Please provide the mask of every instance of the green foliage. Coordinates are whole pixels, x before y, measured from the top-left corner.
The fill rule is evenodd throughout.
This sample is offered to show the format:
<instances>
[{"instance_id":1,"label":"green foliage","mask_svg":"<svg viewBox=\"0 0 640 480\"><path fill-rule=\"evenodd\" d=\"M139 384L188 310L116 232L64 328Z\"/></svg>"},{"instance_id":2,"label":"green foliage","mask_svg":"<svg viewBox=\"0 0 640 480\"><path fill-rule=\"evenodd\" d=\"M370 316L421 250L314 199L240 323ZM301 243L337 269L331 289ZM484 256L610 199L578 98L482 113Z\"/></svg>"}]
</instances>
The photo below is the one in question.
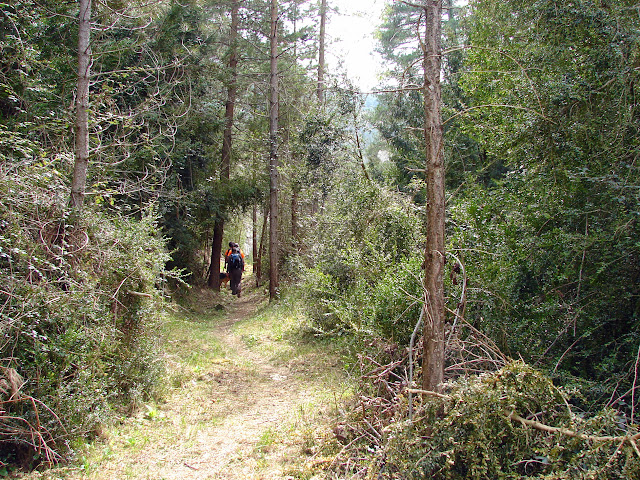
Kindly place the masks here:
<instances>
[{"instance_id":1,"label":"green foliage","mask_svg":"<svg viewBox=\"0 0 640 480\"><path fill-rule=\"evenodd\" d=\"M634 193L640 181L640 171L634 159L638 151L637 101L632 86L637 80L637 73L628 67L637 54L638 34L631 26L624 4L612 8L588 1L571 2L561 7L555 1L515 2L474 2L469 22L470 43L481 48L470 48L461 85L475 105L510 105L515 109L485 108L473 110L463 128L482 144L488 166L501 166L502 175L491 183L468 175L462 194L452 204L452 245L462 252L471 281L469 317L481 319L477 324L494 338L507 353L585 379L598 381L588 396L591 402L610 402L630 391L634 376L631 367L636 354L638 341L638 277L639 197Z\"/></svg>"},{"instance_id":2,"label":"green foliage","mask_svg":"<svg viewBox=\"0 0 640 480\"><path fill-rule=\"evenodd\" d=\"M388 63L390 70L386 75L390 78L388 88L394 93L385 93L377 96L378 101L373 116L375 125L386 142L391 162L396 168L388 172L388 177L401 191L412 194L414 202L424 205L426 201L423 181L425 164L424 123L424 109L423 92L420 87L424 82L418 33L425 28L421 9L397 1L388 7L378 33L379 50ZM442 60L443 73L441 83L444 129L446 177L447 187L455 190L461 185L468 172L482 171L485 166L482 151L476 139L470 137L469 132L460 126L459 116L473 99L460 85L461 73L464 69L465 50L458 47L466 41L460 25L459 8L447 8L446 20L443 18L443 30L442 47L444 52ZM397 92L397 84L408 86L405 91Z\"/></svg>"},{"instance_id":3,"label":"green foliage","mask_svg":"<svg viewBox=\"0 0 640 480\"><path fill-rule=\"evenodd\" d=\"M29 158L34 155L38 155L42 148L49 146L65 127L60 123L61 118L68 118L60 102L60 90L66 86L67 75L72 70L65 63L64 53L69 39L70 28L67 22L58 29L51 12L59 13L61 18L69 14L69 6L50 1L36 2L29 0L18 1L0 4L0 161Z\"/></svg>"},{"instance_id":4,"label":"green foliage","mask_svg":"<svg viewBox=\"0 0 640 480\"><path fill-rule=\"evenodd\" d=\"M0 326L2 330L1 350L3 382L14 371L23 379L17 396L0 398L0 404L11 417L3 416L0 421L15 434L2 440L8 449L0 449L3 462L16 460L9 452L19 444L42 452L41 461L55 461L68 452L74 438L91 435L117 414L129 411L154 393L162 371L156 349L156 333L161 299L157 288L162 286L163 267L169 258L164 249L163 239L157 237L154 215L147 215L139 220L107 216L88 207L81 217L64 211L69 188L51 170L50 165L26 162L11 169L5 164L0 172L0 191L4 200L0 205Z\"/></svg>"},{"instance_id":5,"label":"green foliage","mask_svg":"<svg viewBox=\"0 0 640 480\"><path fill-rule=\"evenodd\" d=\"M379 447L369 449L369 461L366 478L391 479L481 480L534 478L547 480L582 479L606 480L636 478L640 471L640 459L626 435L633 435L637 432L620 422L619 412L605 410L591 417L572 411L566 393L556 387L546 375L522 362L512 362L496 372L463 378L446 385L446 395L440 398L424 395L414 406L413 422L407 418L407 398L401 395L391 406L394 414L380 430ZM355 409L339 431L344 437L339 442L349 444L342 451L372 440L365 435L355 439L347 435L349 422L359 422L362 415L370 418L374 414L365 410L364 403L362 408ZM532 424L524 425L514 415L537 422L537 427ZM541 425L566 431L543 431Z\"/></svg>"},{"instance_id":6,"label":"green foliage","mask_svg":"<svg viewBox=\"0 0 640 480\"><path fill-rule=\"evenodd\" d=\"M449 385L451 398L424 403L413 425L407 424L405 397L369 398L370 390L384 383L366 376L357 411L361 437L347 436L339 448L363 445L355 456L375 457L367 473L368 478L636 478L639 474L638 454L624 438L638 405L635 366L640 338L638 221L639 203L637 68L638 32L631 13L632 2L481 0L470 2L463 42L466 47L445 58L443 96L445 118L456 117L446 124L447 186L452 194L448 201L448 250L462 259L468 279L465 318L509 356L522 359L548 372L548 376L518 362L495 374L461 379ZM397 169L388 171L401 191L418 193L413 200L423 204L419 189L422 143L421 98L417 91L382 96L376 119ZM340 290L361 278L355 268L324 268L314 277L331 310L319 310L330 318L345 318L362 330L371 324L352 313L375 320L375 334L403 341L412 324L391 322L392 308L383 314L388 322L380 321L380 296L392 299L393 286L402 284L381 274L375 281L377 290ZM381 51L404 75L403 82L420 84L419 73L412 69L420 49L410 35L420 29L408 6L398 4L389 8L387 22L381 34ZM579 432L578 436L544 433L508 419L512 411L524 417ZM578 392L569 401L549 379ZM614 436L616 440L586 440L581 435ZM392 409L404 410L380 429ZM459 286L446 285L451 300ZM355 303L365 297L366 309ZM445 43L454 38L449 27Z\"/></svg>"},{"instance_id":7,"label":"green foliage","mask_svg":"<svg viewBox=\"0 0 640 480\"><path fill-rule=\"evenodd\" d=\"M331 332L348 330L406 337L406 322L413 323L416 309L409 295L419 296L419 267L423 253L416 249L420 236L420 221L410 203L378 186L359 178L354 179L344 175L345 179L333 194L343 200L330 206L319 221L312 235L317 239L313 248L304 259L307 270L303 284L307 304L318 331Z\"/></svg>"},{"instance_id":8,"label":"green foliage","mask_svg":"<svg viewBox=\"0 0 640 480\"><path fill-rule=\"evenodd\" d=\"M506 353L556 368L560 366L572 374L590 380L599 380L607 390L620 382L629 386L633 379L627 364L636 356L638 337L637 295L634 281L638 274L633 262L638 254L634 238L638 234L626 216L602 218L595 209L586 214L580 209L567 210L568 201L558 189L553 188L543 193L538 176L512 174L497 189L486 191L480 187L451 211L453 220L459 228L451 241L463 251L471 286L469 316L483 319L479 325L495 339ZM609 394L595 390L593 400L608 400Z\"/></svg>"}]
</instances>

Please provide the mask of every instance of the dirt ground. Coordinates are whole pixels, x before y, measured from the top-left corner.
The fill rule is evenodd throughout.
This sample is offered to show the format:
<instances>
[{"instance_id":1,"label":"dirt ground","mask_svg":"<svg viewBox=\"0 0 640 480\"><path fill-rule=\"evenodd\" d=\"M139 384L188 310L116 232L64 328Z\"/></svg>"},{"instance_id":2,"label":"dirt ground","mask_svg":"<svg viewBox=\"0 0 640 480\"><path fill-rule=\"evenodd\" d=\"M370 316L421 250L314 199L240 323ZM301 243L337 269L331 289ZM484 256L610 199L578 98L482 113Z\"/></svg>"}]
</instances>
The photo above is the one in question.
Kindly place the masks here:
<instances>
[{"instance_id":1,"label":"dirt ground","mask_svg":"<svg viewBox=\"0 0 640 480\"><path fill-rule=\"evenodd\" d=\"M309 466L318 461L315 454L318 439L326 434L326 417L345 390L337 360L321 351L300 349L297 345L288 343L272 324L257 325L248 320L267 304L263 292L253 291L236 298L223 291L225 315L199 326L201 340L167 339L177 343L176 349L198 350L208 360L194 369L184 363L190 357L185 350L174 358L174 369L188 372L160 405L144 405L139 415L104 433L102 441L87 450L79 460L80 466L57 469L24 478L45 480L62 479L126 479L181 480L225 479L232 480L321 478L311 473Z\"/></svg>"}]
</instances>

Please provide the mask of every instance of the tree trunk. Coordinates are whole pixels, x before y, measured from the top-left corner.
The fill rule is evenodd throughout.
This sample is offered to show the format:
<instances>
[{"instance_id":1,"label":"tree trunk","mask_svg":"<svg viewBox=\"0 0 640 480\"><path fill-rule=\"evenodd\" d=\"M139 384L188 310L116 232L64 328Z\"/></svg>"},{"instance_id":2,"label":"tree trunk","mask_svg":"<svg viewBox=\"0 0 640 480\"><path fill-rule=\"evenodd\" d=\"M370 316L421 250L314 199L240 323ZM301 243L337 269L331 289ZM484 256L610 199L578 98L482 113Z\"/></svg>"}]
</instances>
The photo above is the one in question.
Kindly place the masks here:
<instances>
[{"instance_id":1,"label":"tree trunk","mask_svg":"<svg viewBox=\"0 0 640 480\"><path fill-rule=\"evenodd\" d=\"M70 206L81 208L83 204L85 195L89 153L89 137L88 120L89 98L89 88L91 57L90 39L91 23L91 0L79 0L78 62L75 131L75 160L71 187Z\"/></svg>"},{"instance_id":2,"label":"tree trunk","mask_svg":"<svg viewBox=\"0 0 640 480\"><path fill-rule=\"evenodd\" d=\"M220 272L220 257L222 248L222 244L224 223L222 220L216 220L214 226L214 230L212 242L211 255L209 270L209 275L207 283L209 287L219 291L220 289L220 280L219 276Z\"/></svg>"},{"instance_id":3,"label":"tree trunk","mask_svg":"<svg viewBox=\"0 0 640 480\"><path fill-rule=\"evenodd\" d=\"M424 287L426 291L426 297L424 321L423 386L425 390L439 391L444 378L444 334L445 318L443 273L445 258L444 228L445 224L445 187L444 183L443 128L441 114L441 90L440 81L441 59L441 30L442 0L425 0L424 4L426 24L425 36L422 44L424 72L424 103L427 185L427 217L426 221L427 241L425 251L425 270Z\"/></svg>"},{"instance_id":4,"label":"tree trunk","mask_svg":"<svg viewBox=\"0 0 640 480\"><path fill-rule=\"evenodd\" d=\"M261 282L262 274L262 262L264 254L265 248L265 243L266 231L270 212L269 203L267 203L266 208L264 214L264 218L261 232L259 249L258 251L256 277L256 286L259 287Z\"/></svg>"},{"instance_id":5,"label":"tree trunk","mask_svg":"<svg viewBox=\"0 0 640 480\"><path fill-rule=\"evenodd\" d=\"M252 270L255 275L257 272L258 246L257 241L258 240L257 235L257 205L254 204L252 208Z\"/></svg>"},{"instance_id":6,"label":"tree trunk","mask_svg":"<svg viewBox=\"0 0 640 480\"><path fill-rule=\"evenodd\" d=\"M292 192L291 203L291 241L297 244L298 238L298 207L299 187L294 183Z\"/></svg>"},{"instance_id":7,"label":"tree trunk","mask_svg":"<svg viewBox=\"0 0 640 480\"><path fill-rule=\"evenodd\" d=\"M223 183L228 183L230 178L230 162L232 147L232 132L234 120L234 111L237 92L237 43L238 21L239 2L233 2L231 13L231 21L229 41L230 53L228 65L231 77L227 90L227 100L225 106L225 128L223 134L221 173L220 178ZM216 291L220 291L220 256L224 231L224 220L221 216L215 222L210 271L208 285Z\"/></svg>"},{"instance_id":8,"label":"tree trunk","mask_svg":"<svg viewBox=\"0 0 640 480\"><path fill-rule=\"evenodd\" d=\"M320 7L320 24L319 41L318 64L317 98L320 105L323 103L324 95L324 81L325 59L326 16L327 10L327 0L321 0Z\"/></svg>"},{"instance_id":9,"label":"tree trunk","mask_svg":"<svg viewBox=\"0 0 640 480\"><path fill-rule=\"evenodd\" d=\"M278 93L278 53L278 5L277 0L272 0L270 9L271 15L270 54L270 83L269 114L270 136L270 160L269 164L270 188L270 270L269 274L270 282L269 292L271 301L277 297L279 284L278 271L278 159Z\"/></svg>"}]
</instances>

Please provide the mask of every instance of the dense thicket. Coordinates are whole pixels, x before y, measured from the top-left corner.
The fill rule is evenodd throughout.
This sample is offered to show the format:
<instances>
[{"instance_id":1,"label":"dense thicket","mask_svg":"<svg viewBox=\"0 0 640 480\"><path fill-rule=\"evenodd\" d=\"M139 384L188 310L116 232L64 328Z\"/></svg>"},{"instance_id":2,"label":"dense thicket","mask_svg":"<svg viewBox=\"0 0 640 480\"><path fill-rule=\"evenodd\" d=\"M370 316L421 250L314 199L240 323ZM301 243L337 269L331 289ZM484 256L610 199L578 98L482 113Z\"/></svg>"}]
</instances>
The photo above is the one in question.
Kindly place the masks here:
<instances>
[{"instance_id":1,"label":"dense thicket","mask_svg":"<svg viewBox=\"0 0 640 480\"><path fill-rule=\"evenodd\" d=\"M0 462L28 466L56 462L68 456L76 439L95 435L101 425L130 410L159 390L162 368L155 343L168 257L151 201L163 168L151 155L158 143L160 109L165 103L161 92L175 92L175 82L161 82L160 69L145 46L143 10L116 4L98 4L94 10L96 26L90 111L91 165L88 187L89 200L82 211L68 208L70 174L73 163L73 105L77 35L77 7L72 3L24 1L1 4L0 117L0 324L2 335L0 346Z\"/></svg>"},{"instance_id":2,"label":"dense thicket","mask_svg":"<svg viewBox=\"0 0 640 480\"><path fill-rule=\"evenodd\" d=\"M75 439L93 435L116 415L128 412L142 401L159 391L162 367L158 360L156 336L164 268L168 258L152 212L137 220L110 216L91 208L82 218L65 210L69 189L59 174L44 162L24 162L0 167L0 190L3 200L0 206L0 277L2 305L0 312L2 332L0 378L1 425L0 456L3 462L27 465L58 461L66 455Z\"/></svg>"},{"instance_id":3,"label":"dense thicket","mask_svg":"<svg viewBox=\"0 0 640 480\"><path fill-rule=\"evenodd\" d=\"M639 342L639 282L640 276L638 215L640 211L638 153L638 101L634 87L639 75L633 66L639 42L637 26L625 1L613 6L583 0L560 6L555 2L542 1L533 3L503 2L499 5L475 1L469 19L469 48L461 81L472 106L507 104L509 109L495 106L475 109L464 125L485 153L486 163L502 165L503 174L490 189L468 180L460 198L452 203L451 247L463 252L471 280L470 311L481 328L492 335L511 356L518 355L562 375L567 373L591 382L589 398L600 403L629 403L637 372L635 368Z\"/></svg>"}]
</instances>

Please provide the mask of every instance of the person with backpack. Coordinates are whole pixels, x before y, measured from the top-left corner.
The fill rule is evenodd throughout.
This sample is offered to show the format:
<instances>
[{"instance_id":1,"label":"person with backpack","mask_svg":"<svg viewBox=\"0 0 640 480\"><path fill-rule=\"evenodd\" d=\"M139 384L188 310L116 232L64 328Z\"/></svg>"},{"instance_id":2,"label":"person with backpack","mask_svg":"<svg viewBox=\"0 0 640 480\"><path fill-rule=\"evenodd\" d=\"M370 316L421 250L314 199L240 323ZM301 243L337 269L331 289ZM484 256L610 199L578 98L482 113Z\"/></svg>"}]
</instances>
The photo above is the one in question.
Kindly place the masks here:
<instances>
[{"instance_id":1,"label":"person with backpack","mask_svg":"<svg viewBox=\"0 0 640 480\"><path fill-rule=\"evenodd\" d=\"M239 244L234 242L229 242L229 248L225 251L224 255L225 261L225 270L227 267L227 265L229 257L232 253L233 248L235 247L239 248ZM243 260L244 260L245 256L244 252L240 249L240 254Z\"/></svg>"},{"instance_id":2,"label":"person with backpack","mask_svg":"<svg viewBox=\"0 0 640 480\"><path fill-rule=\"evenodd\" d=\"M230 287L232 294L240 297L241 291L241 280L244 269L244 255L237 243L230 242L231 248L225 254L225 260L226 268L230 281Z\"/></svg>"}]
</instances>

